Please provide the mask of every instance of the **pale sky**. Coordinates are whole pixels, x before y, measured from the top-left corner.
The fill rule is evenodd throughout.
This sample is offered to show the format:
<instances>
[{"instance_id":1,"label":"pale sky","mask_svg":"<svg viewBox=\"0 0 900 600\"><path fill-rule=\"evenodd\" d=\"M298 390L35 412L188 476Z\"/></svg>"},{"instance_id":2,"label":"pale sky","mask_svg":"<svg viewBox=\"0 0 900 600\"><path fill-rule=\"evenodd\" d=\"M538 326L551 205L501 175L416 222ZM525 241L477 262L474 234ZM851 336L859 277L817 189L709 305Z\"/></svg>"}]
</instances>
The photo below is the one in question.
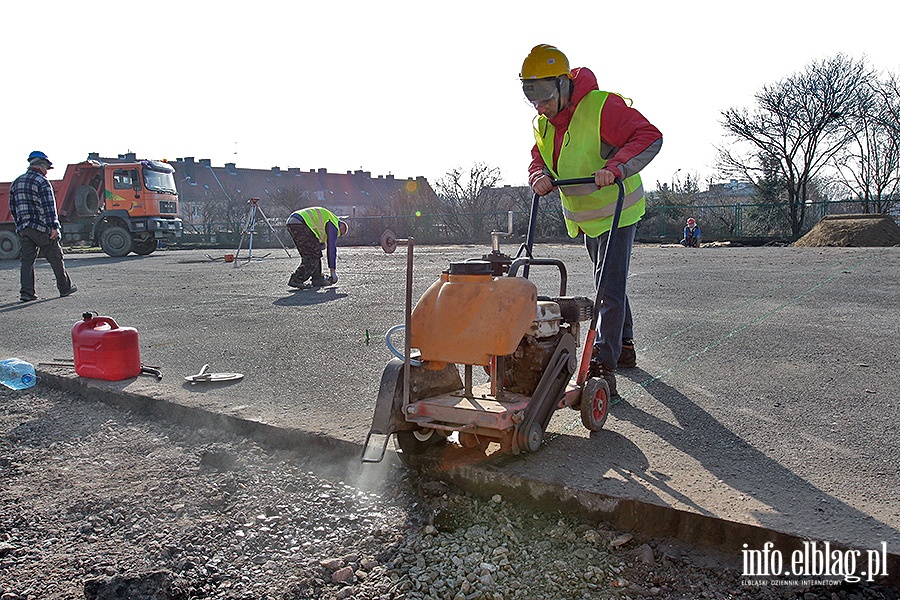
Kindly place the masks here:
<instances>
[{"instance_id":1,"label":"pale sky","mask_svg":"<svg viewBox=\"0 0 900 600\"><path fill-rule=\"evenodd\" d=\"M719 113L729 107L754 106L754 92L839 51L856 58L866 57L875 69L900 73L900 4L890 0L709 2L648 0L632 3L460 0L451 2L363 1L291 2L267 1L94 2L48 1L1 3L0 70L4 79L0 181L9 181L25 171L27 153L38 148L56 163L50 177L61 178L66 164L84 160L91 151L109 157L133 150L142 159L209 158L216 167L235 161L238 167L358 170L401 178L425 176L433 183L451 169L482 163L500 169L503 184L524 184L532 141L531 124L534 111L523 98L517 76L523 60L534 45L548 42L566 53L572 66L589 66L598 77L600 88L625 95L665 135L661 154L642 172L647 189L689 173L704 179L715 174L715 146L724 142Z\"/></svg>"}]
</instances>

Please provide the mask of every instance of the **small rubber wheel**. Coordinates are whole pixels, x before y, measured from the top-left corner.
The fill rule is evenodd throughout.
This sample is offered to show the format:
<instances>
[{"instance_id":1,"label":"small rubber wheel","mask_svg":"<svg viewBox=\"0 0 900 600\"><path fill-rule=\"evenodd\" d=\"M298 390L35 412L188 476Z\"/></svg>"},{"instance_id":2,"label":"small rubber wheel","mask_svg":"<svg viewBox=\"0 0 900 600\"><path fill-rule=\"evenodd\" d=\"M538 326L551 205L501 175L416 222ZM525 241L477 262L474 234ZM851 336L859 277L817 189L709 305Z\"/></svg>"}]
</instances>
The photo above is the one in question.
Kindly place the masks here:
<instances>
[{"instance_id":1,"label":"small rubber wheel","mask_svg":"<svg viewBox=\"0 0 900 600\"><path fill-rule=\"evenodd\" d=\"M395 438L396 444L400 451L399 455L401 459L405 464L409 465L414 463L418 456L425 452L432 447L446 442L447 437L430 428L421 428L411 431L398 431Z\"/></svg>"},{"instance_id":2,"label":"small rubber wheel","mask_svg":"<svg viewBox=\"0 0 900 600\"><path fill-rule=\"evenodd\" d=\"M586 382L582 391L581 400L581 415L584 426L592 432L601 431L608 417L609 405L609 390L607 382L602 378L591 378Z\"/></svg>"}]
</instances>

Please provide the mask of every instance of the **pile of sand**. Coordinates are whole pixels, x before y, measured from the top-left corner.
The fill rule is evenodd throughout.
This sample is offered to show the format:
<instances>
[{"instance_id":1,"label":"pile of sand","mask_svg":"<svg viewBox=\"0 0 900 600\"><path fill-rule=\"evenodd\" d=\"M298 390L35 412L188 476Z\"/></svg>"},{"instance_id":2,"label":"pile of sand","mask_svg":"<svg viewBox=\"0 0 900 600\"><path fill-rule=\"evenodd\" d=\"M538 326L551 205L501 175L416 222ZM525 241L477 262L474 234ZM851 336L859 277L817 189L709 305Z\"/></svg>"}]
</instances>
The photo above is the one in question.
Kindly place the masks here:
<instances>
[{"instance_id":1,"label":"pile of sand","mask_svg":"<svg viewBox=\"0 0 900 600\"><path fill-rule=\"evenodd\" d=\"M900 245L900 228L890 216L881 214L853 214L851 215L830 215L825 217L805 235L795 242L794 246L814 247L827 246L854 247L872 247L895 246Z\"/></svg>"}]
</instances>

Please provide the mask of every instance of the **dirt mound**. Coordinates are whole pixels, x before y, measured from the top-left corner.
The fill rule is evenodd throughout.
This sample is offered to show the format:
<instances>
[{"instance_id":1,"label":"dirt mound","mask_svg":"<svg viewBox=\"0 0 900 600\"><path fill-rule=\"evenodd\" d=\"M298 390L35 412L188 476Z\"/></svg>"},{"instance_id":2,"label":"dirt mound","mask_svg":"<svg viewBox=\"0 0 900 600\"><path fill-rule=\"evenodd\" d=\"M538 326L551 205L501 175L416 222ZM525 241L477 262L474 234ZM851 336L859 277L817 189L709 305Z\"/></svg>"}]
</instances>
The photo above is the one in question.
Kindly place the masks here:
<instances>
[{"instance_id":1,"label":"dirt mound","mask_svg":"<svg viewBox=\"0 0 900 600\"><path fill-rule=\"evenodd\" d=\"M895 246L900 245L900 228L889 215L854 214L850 215L830 215L825 217L804 236L795 242L794 246L814 247L825 246L856 247L872 247Z\"/></svg>"}]
</instances>

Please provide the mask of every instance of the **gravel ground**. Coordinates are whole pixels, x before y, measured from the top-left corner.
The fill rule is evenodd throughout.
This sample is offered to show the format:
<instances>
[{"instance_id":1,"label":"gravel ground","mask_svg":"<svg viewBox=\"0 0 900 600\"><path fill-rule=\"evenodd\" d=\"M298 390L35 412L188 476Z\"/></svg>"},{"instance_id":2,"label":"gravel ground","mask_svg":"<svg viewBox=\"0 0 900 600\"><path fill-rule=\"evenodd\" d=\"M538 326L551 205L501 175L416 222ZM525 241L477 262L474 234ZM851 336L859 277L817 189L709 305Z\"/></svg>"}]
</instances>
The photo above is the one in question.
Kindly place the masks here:
<instances>
[{"instance_id":1,"label":"gravel ground","mask_svg":"<svg viewBox=\"0 0 900 600\"><path fill-rule=\"evenodd\" d=\"M440 481L424 479L402 467L385 465L368 482L348 481L361 471L357 465L324 464L301 453L271 450L252 441L216 430L185 428L39 386L19 393L0 388L0 600L96 598L217 599L572 599L593 598L839 599L900 598L897 589L874 585L795 588L745 585L734 557L684 548L670 540L650 539L560 514L539 513L496 497L483 501L454 491Z\"/></svg>"}]
</instances>

